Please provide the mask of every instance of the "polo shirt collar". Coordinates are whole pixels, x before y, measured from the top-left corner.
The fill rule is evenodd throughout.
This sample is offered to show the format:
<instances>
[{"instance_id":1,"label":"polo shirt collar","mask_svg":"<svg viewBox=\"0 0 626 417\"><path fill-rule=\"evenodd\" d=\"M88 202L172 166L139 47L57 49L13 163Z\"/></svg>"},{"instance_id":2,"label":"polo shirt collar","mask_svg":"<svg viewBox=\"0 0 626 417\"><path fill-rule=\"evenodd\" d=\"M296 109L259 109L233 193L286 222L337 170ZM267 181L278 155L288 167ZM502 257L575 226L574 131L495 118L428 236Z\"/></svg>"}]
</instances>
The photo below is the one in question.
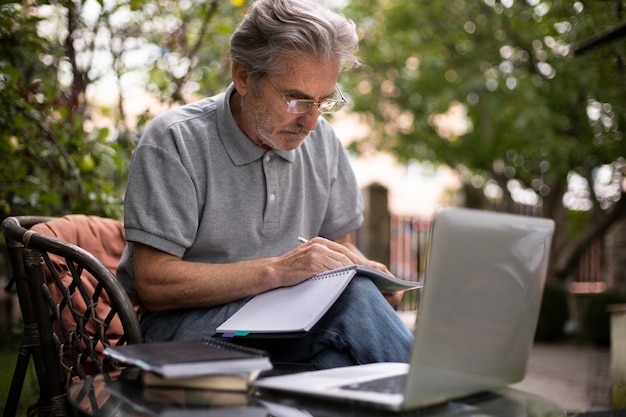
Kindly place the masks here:
<instances>
[{"instance_id":1,"label":"polo shirt collar","mask_svg":"<svg viewBox=\"0 0 626 417\"><path fill-rule=\"evenodd\" d=\"M231 83L222 98L222 100L217 102L218 122L218 128L220 139L230 158L235 165L244 165L262 158L267 152L271 152L290 162L294 162L296 150L287 151L285 150L279 150L267 151L257 146L244 134L235 121L230 108L230 98L235 91L234 84Z\"/></svg>"}]
</instances>

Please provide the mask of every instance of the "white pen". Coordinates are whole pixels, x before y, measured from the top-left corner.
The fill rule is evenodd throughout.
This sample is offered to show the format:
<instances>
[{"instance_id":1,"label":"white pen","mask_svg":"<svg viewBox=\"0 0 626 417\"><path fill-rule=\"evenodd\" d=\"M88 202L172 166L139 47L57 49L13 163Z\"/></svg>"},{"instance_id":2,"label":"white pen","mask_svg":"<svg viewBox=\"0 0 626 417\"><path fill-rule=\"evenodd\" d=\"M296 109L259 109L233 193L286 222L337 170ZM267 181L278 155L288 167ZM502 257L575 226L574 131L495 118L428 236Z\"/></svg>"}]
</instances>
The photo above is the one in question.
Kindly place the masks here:
<instances>
[{"instance_id":1,"label":"white pen","mask_svg":"<svg viewBox=\"0 0 626 417\"><path fill-rule=\"evenodd\" d=\"M304 238L299 236L297 239L299 242L303 243L307 243L308 241L308 240Z\"/></svg>"}]
</instances>

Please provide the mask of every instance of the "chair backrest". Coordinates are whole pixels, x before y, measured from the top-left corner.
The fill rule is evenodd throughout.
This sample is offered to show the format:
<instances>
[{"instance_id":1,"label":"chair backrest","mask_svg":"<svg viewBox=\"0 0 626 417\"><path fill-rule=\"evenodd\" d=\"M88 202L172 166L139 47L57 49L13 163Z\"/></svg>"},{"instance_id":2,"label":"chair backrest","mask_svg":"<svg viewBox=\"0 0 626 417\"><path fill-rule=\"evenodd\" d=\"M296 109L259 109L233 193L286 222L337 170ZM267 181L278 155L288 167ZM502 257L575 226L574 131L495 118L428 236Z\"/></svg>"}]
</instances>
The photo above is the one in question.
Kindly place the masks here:
<instances>
[{"instance_id":1,"label":"chair backrest","mask_svg":"<svg viewBox=\"0 0 626 417\"><path fill-rule=\"evenodd\" d=\"M63 401L68 383L95 373L107 375L114 375L118 370L103 354L104 347L111 345L141 343L141 334L136 309L115 277L114 272L125 244L123 224L117 221L94 216L69 215L58 218L36 217L9 217L2 222L1 228L6 240L13 272L12 279L16 286L25 326L25 337L35 364L40 390L40 403Z\"/></svg>"}]
</instances>

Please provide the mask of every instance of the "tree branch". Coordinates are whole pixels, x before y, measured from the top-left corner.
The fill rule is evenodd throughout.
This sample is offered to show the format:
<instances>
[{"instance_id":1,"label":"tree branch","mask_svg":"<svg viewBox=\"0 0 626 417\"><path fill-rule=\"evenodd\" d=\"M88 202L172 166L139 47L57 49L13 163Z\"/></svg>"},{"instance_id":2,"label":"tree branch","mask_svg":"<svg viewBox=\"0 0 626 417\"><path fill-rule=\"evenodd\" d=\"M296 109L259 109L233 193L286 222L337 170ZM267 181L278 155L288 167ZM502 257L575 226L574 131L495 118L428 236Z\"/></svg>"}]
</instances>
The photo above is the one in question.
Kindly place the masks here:
<instances>
[{"instance_id":1,"label":"tree branch","mask_svg":"<svg viewBox=\"0 0 626 417\"><path fill-rule=\"evenodd\" d=\"M613 26L578 43L573 45L572 48L574 55L580 55L594 48L605 44L626 36L626 22Z\"/></svg>"}]
</instances>

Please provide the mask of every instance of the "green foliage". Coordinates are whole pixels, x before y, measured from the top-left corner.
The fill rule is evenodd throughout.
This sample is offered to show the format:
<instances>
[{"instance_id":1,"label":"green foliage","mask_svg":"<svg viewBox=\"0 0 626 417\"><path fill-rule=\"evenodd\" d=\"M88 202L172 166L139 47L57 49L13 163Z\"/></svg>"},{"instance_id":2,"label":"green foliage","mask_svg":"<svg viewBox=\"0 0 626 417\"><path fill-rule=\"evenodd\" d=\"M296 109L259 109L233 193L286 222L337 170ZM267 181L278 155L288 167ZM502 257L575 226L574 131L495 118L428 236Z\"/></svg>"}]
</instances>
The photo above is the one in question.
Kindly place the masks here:
<instances>
[{"instance_id":1,"label":"green foliage","mask_svg":"<svg viewBox=\"0 0 626 417\"><path fill-rule=\"evenodd\" d=\"M564 250L567 245L585 245L604 230L607 223L598 220L607 217L614 206L620 212L615 218L626 215L626 204L617 202L624 197L623 181L626 150L626 78L623 68L626 55L626 42L616 40L576 56L572 50L577 43L620 21L605 3L472 0L457 0L445 2L376 0L352 0L345 13L355 19L362 38L360 51L367 65L344 80L355 107L374 128L366 140L352 144L351 149L366 151L372 147L393 153L402 160L428 160L455 168L465 182L485 190L483 197L503 207L511 207L521 191L543 206L543 215L557 220L557 234L553 246L556 254L565 254L557 272L564 278L579 248ZM587 239L571 240L562 221L566 218L564 202L576 210L593 210L594 214L577 231L587 230ZM582 193L574 195L568 188L573 172L583 180ZM600 181L600 168L610 171L607 182Z\"/></svg>"},{"instance_id":2,"label":"green foliage","mask_svg":"<svg viewBox=\"0 0 626 417\"><path fill-rule=\"evenodd\" d=\"M0 220L8 215L35 214L56 215L77 212L121 218L126 171L135 142L148 120L165 107L180 104L223 89L229 82L228 38L246 9L244 1L221 2L217 0L184 2L166 1L94 2L80 1L44 4L22 1L6 2L0 5L0 164L3 168L3 176L0 180Z\"/></svg>"},{"instance_id":3,"label":"green foliage","mask_svg":"<svg viewBox=\"0 0 626 417\"><path fill-rule=\"evenodd\" d=\"M610 313L607 308L613 304L621 304L626 303L626 294L622 293L609 291L604 293L590 294L584 305L581 317L582 337L599 346L610 346Z\"/></svg>"},{"instance_id":4,"label":"green foliage","mask_svg":"<svg viewBox=\"0 0 626 417\"><path fill-rule=\"evenodd\" d=\"M463 164L473 170L493 171L494 157L501 158L505 165L515 169L514 176L526 181L563 168L567 172L571 167L569 157L579 164L581 155L589 155L585 150L593 150L599 164L612 162L625 148L614 122L610 132L597 132L604 142L602 146L593 143L594 133L585 115L588 99L611 103L615 110L623 109L624 89L606 89L607 73L619 85L625 85L619 68L607 55L624 55L624 46L611 46L586 56L576 57L567 54L567 48L573 41L613 22L607 12L586 9L577 14L570 4L553 3L547 12L545 3L510 2L510 8L498 2L460 0L436 4L424 1L406 2L359 0L350 3L348 14L356 18L362 30L361 52L368 66L353 77L355 109L373 115L375 121L381 123L379 145L394 151L406 159L435 159L454 167ZM433 120L434 115L446 112L454 102L464 104L470 124L469 131L445 136ZM398 117L409 111L413 123L404 125ZM598 21L594 28L583 29L587 20L594 18ZM431 152L416 152L418 144L426 145ZM551 162L550 168L539 168L542 161Z\"/></svg>"},{"instance_id":5,"label":"green foliage","mask_svg":"<svg viewBox=\"0 0 626 417\"><path fill-rule=\"evenodd\" d=\"M160 102L169 105L185 103L200 96L210 96L222 90L230 83L229 38L236 25L242 18L246 10L244 1L225 2L218 0L199 1L195 0L182 5L177 1L145 1L133 3L130 10L121 10L128 23L124 26L108 25L112 35L112 45L120 44L134 45L130 48L121 49L115 53L118 76L140 72L145 83L142 87ZM147 54L141 65L131 65L127 58L134 53Z\"/></svg>"},{"instance_id":6,"label":"green foliage","mask_svg":"<svg viewBox=\"0 0 626 417\"><path fill-rule=\"evenodd\" d=\"M4 335L0 343L0 408L3 408L6 403L13 374L16 363L19 350L19 339L15 337L8 337ZM27 371L17 411L17 415L26 417L28 408L37 402L39 396L39 392L35 369L31 361Z\"/></svg>"},{"instance_id":7,"label":"green foliage","mask_svg":"<svg viewBox=\"0 0 626 417\"><path fill-rule=\"evenodd\" d=\"M119 144L109 136L109 128L95 128L90 124L83 90L72 98L72 92L80 83L64 86L59 81L59 66L67 57L49 55L54 51L64 51L57 40L39 36L37 32L39 20L35 11L28 3L8 3L0 7L1 39L0 84L0 164L3 168L3 176L0 180L0 219L9 215L32 214L64 214L70 212L83 212L117 217L121 215L122 178L120 173L128 155L120 151Z\"/></svg>"},{"instance_id":8,"label":"green foliage","mask_svg":"<svg viewBox=\"0 0 626 417\"><path fill-rule=\"evenodd\" d=\"M570 236L574 236L581 231L585 224L589 218L589 213L585 211L575 211L571 210L567 212L567 223L568 227L567 231Z\"/></svg>"},{"instance_id":9,"label":"green foliage","mask_svg":"<svg viewBox=\"0 0 626 417\"><path fill-rule=\"evenodd\" d=\"M557 341L563 338L565 325L569 318L568 293L563 284L555 282L547 282L544 287L544 291L540 309L540 313L535 336L535 340L542 341Z\"/></svg>"}]
</instances>

